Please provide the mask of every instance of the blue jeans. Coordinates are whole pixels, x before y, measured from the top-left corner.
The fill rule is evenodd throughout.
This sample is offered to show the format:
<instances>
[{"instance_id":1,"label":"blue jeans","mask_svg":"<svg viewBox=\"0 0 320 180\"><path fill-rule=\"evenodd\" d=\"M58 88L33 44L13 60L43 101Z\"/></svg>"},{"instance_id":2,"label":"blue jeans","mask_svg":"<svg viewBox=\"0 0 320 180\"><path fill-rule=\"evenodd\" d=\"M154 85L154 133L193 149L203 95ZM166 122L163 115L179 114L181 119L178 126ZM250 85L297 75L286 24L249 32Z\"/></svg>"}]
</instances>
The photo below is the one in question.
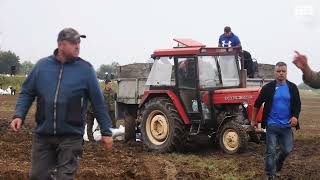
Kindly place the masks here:
<instances>
[{"instance_id":1,"label":"blue jeans","mask_svg":"<svg viewBox=\"0 0 320 180\"><path fill-rule=\"evenodd\" d=\"M266 151L265 170L267 175L270 176L274 176L276 173L276 171L280 171L282 167L284 161L291 151L292 151L293 147L293 133L291 128L281 128L280 126L274 125L270 125L267 127L266 138ZM279 145L279 148L277 148L277 145Z\"/></svg>"}]
</instances>

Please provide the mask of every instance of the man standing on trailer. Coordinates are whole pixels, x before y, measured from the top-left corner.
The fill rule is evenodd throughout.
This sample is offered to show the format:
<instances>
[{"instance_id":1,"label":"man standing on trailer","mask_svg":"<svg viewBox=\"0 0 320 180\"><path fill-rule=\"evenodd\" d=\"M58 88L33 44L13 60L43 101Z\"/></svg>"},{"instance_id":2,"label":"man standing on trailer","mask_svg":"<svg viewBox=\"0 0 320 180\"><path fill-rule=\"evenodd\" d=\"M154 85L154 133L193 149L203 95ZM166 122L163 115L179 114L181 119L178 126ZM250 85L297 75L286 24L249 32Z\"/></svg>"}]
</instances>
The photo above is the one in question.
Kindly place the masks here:
<instances>
[{"instance_id":1,"label":"man standing on trailer","mask_svg":"<svg viewBox=\"0 0 320 180\"><path fill-rule=\"evenodd\" d=\"M239 36L237 36L232 32L230 27L228 26L227 25L224 29L224 32L219 38L218 46L221 47L241 47L241 43L238 37Z\"/></svg>"}]
</instances>

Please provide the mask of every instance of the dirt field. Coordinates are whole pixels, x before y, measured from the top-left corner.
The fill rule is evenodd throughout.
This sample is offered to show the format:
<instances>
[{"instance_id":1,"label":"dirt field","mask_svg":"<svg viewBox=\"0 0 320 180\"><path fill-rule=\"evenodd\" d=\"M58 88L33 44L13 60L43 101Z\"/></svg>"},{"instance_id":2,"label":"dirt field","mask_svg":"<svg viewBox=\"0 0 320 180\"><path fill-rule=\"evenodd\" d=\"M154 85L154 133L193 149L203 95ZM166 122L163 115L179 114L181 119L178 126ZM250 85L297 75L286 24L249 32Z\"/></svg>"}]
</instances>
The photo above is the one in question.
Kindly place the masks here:
<instances>
[{"instance_id":1,"label":"dirt field","mask_svg":"<svg viewBox=\"0 0 320 180\"><path fill-rule=\"evenodd\" d=\"M77 179L264 179L264 145L251 143L247 152L235 155L226 155L217 147L209 143L199 143L187 153L159 154L145 151L139 142L131 142L126 144L121 142L116 142L113 150L108 152L102 149L98 144L92 143L86 143L84 146L84 153L80 168L77 174ZM320 179L320 106L320 97L307 96L302 98L303 107L300 121L302 129L295 132L295 146L293 151L285 163L280 179ZM7 128L14 109L15 100L15 96L0 96L0 179L28 179L28 173L30 165L32 128L34 125L33 119L34 107L29 113L26 123L20 133L14 133Z\"/></svg>"}]
</instances>

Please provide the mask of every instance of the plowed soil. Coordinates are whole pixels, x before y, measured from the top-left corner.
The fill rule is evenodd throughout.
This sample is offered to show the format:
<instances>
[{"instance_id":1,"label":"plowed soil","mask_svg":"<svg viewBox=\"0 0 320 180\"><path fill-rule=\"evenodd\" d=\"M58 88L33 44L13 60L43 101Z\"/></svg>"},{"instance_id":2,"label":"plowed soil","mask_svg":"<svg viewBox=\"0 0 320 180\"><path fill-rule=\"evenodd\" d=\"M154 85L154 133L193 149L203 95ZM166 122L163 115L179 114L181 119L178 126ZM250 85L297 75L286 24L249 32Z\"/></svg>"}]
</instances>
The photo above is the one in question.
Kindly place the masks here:
<instances>
[{"instance_id":1,"label":"plowed soil","mask_svg":"<svg viewBox=\"0 0 320 180\"><path fill-rule=\"evenodd\" d=\"M161 154L145 150L140 142L115 142L113 150L109 151L103 150L98 143L84 143L84 152L80 168L77 173L76 179L186 179L264 179L264 155L265 147L264 143L258 144L250 143L247 152L234 155L228 155L223 153L218 146L212 144L206 139L201 141L197 141L194 147L189 148L188 152L182 153L167 153ZM279 179L320 179L320 97L312 96L302 97L303 106L300 120L301 126L301 130L294 132L295 136L294 149L288 158L285 163ZM30 167L32 130L34 126L33 116L34 112L34 106L30 111L22 130L18 133L12 132L8 127L10 121L14 110L16 97L14 96L0 96L0 179L28 179L28 172Z\"/></svg>"}]
</instances>

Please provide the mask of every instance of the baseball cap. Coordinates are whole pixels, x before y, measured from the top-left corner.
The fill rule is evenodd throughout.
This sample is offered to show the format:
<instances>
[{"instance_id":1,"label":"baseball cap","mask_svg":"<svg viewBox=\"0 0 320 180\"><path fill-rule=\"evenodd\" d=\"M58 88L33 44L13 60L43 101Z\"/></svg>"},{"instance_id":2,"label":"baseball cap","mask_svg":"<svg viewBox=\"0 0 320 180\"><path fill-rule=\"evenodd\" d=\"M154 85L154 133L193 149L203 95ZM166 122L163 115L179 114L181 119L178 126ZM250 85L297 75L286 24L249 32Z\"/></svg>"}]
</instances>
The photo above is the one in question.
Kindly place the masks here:
<instances>
[{"instance_id":1,"label":"baseball cap","mask_svg":"<svg viewBox=\"0 0 320 180\"><path fill-rule=\"evenodd\" d=\"M231 28L228 26L227 25L224 29L224 32L228 33L231 32Z\"/></svg>"},{"instance_id":2,"label":"baseball cap","mask_svg":"<svg viewBox=\"0 0 320 180\"><path fill-rule=\"evenodd\" d=\"M75 29L71 28L65 28L59 32L57 40L58 42L61 41L65 40L70 41L80 42L80 38L86 38L86 35L80 35Z\"/></svg>"}]
</instances>

